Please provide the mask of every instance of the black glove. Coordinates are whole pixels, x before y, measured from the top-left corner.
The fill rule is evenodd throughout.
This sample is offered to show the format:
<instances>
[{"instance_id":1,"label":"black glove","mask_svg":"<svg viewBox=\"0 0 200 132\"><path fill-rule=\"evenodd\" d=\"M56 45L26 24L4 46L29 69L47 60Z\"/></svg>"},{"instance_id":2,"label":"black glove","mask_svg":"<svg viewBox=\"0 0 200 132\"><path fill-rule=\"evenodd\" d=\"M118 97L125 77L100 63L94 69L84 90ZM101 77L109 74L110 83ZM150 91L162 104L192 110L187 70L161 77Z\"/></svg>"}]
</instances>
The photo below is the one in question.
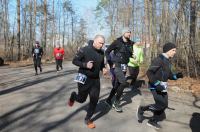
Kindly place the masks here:
<instances>
[{"instance_id":1,"label":"black glove","mask_svg":"<svg viewBox=\"0 0 200 132\"><path fill-rule=\"evenodd\" d=\"M156 86L156 91L161 92L166 89L161 85L160 84Z\"/></svg>"},{"instance_id":2,"label":"black glove","mask_svg":"<svg viewBox=\"0 0 200 132\"><path fill-rule=\"evenodd\" d=\"M183 74L180 72L176 74L176 77L179 78L183 78Z\"/></svg>"}]
</instances>

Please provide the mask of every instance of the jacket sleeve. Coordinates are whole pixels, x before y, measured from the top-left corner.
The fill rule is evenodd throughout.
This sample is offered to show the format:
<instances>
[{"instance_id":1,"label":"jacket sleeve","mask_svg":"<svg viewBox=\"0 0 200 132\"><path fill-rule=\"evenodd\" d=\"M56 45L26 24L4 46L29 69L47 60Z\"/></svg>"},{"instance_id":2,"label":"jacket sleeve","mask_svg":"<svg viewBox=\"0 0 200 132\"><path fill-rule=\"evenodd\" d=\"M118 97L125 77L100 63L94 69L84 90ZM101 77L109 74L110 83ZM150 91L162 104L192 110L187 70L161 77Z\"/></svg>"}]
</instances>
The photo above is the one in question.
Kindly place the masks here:
<instances>
[{"instance_id":1,"label":"jacket sleeve","mask_svg":"<svg viewBox=\"0 0 200 132\"><path fill-rule=\"evenodd\" d=\"M152 84L156 84L159 80L157 80L157 78L155 76L156 72L158 71L161 66L161 60L157 58L153 60L152 63L147 71L147 77L149 78L149 82Z\"/></svg>"},{"instance_id":2,"label":"jacket sleeve","mask_svg":"<svg viewBox=\"0 0 200 132\"><path fill-rule=\"evenodd\" d=\"M102 60L100 69L102 72L103 68L105 68L104 60L104 58L103 61Z\"/></svg>"},{"instance_id":3,"label":"jacket sleeve","mask_svg":"<svg viewBox=\"0 0 200 132\"><path fill-rule=\"evenodd\" d=\"M109 46L108 47L105 52L105 54L107 61L112 61L111 60L110 58L109 60L111 51L116 49L117 47L117 45L116 40ZM107 62L109 63L111 62Z\"/></svg>"},{"instance_id":4,"label":"jacket sleeve","mask_svg":"<svg viewBox=\"0 0 200 132\"><path fill-rule=\"evenodd\" d=\"M172 67L173 67L171 63L170 66L170 71L169 78L167 79L173 80L177 80L177 78L176 73L173 73L172 71Z\"/></svg>"},{"instance_id":5,"label":"jacket sleeve","mask_svg":"<svg viewBox=\"0 0 200 132\"><path fill-rule=\"evenodd\" d=\"M72 61L73 64L80 67L81 68L86 68L87 67L87 63L82 61L84 58L84 50L82 47L76 54Z\"/></svg>"},{"instance_id":6,"label":"jacket sleeve","mask_svg":"<svg viewBox=\"0 0 200 132\"><path fill-rule=\"evenodd\" d=\"M63 47L62 52L62 53L64 57L65 52Z\"/></svg>"},{"instance_id":7,"label":"jacket sleeve","mask_svg":"<svg viewBox=\"0 0 200 132\"><path fill-rule=\"evenodd\" d=\"M144 54L142 50L140 53L140 63L143 63L144 59Z\"/></svg>"},{"instance_id":8,"label":"jacket sleeve","mask_svg":"<svg viewBox=\"0 0 200 132\"><path fill-rule=\"evenodd\" d=\"M43 48L42 47L40 48L41 52L40 55L43 56Z\"/></svg>"},{"instance_id":9,"label":"jacket sleeve","mask_svg":"<svg viewBox=\"0 0 200 132\"><path fill-rule=\"evenodd\" d=\"M34 53L34 48L32 48L32 56Z\"/></svg>"}]
</instances>

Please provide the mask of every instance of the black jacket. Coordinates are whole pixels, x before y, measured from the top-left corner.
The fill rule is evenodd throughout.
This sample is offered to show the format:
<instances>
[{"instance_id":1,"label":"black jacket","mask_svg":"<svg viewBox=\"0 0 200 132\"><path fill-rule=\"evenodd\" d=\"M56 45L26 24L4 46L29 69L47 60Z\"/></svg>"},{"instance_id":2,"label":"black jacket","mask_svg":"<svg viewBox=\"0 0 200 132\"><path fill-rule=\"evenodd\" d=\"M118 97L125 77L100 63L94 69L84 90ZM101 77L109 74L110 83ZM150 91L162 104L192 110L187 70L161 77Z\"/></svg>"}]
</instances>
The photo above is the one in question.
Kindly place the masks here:
<instances>
[{"instance_id":1,"label":"black jacket","mask_svg":"<svg viewBox=\"0 0 200 132\"><path fill-rule=\"evenodd\" d=\"M147 71L147 75L149 79L149 83L152 85L153 85L158 81L167 82L169 78L171 80L176 80L177 78L175 76L176 74L172 72L172 66L170 62L166 57L161 54L159 56L152 61L152 63Z\"/></svg>"},{"instance_id":2,"label":"black jacket","mask_svg":"<svg viewBox=\"0 0 200 132\"><path fill-rule=\"evenodd\" d=\"M32 49L32 53L34 58L39 58L37 57L41 58L43 54L43 48L39 46L40 47L33 47Z\"/></svg>"},{"instance_id":3,"label":"black jacket","mask_svg":"<svg viewBox=\"0 0 200 132\"><path fill-rule=\"evenodd\" d=\"M124 42L122 37L118 38L117 37L117 41L116 39L110 46L109 45L105 52L105 54L108 61L110 57L109 56L112 50L113 52L114 50L114 53L112 61L115 63L123 64L127 64L129 61L129 57L131 57L132 53L132 48L133 42L129 40L128 42Z\"/></svg>"},{"instance_id":4,"label":"black jacket","mask_svg":"<svg viewBox=\"0 0 200 132\"><path fill-rule=\"evenodd\" d=\"M99 78L99 74L100 70L102 70L104 67L104 52L102 50L98 50L96 49L92 46L88 46L81 48L78 53L77 53L73 59L72 63L77 66L79 66L79 71L77 72L85 74L87 77L92 78ZM92 69L88 69L86 66L88 61L94 61L93 63L93 67Z\"/></svg>"}]
</instances>

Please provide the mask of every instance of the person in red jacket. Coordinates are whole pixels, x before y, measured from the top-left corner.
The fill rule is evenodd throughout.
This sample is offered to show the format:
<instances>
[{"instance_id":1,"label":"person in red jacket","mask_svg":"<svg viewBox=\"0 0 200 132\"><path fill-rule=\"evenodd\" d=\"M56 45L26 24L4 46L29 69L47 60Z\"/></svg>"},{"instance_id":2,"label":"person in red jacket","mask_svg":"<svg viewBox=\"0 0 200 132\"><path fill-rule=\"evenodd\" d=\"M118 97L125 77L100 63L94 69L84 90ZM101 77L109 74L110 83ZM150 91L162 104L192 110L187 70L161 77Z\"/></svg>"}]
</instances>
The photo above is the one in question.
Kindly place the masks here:
<instances>
[{"instance_id":1,"label":"person in red jacket","mask_svg":"<svg viewBox=\"0 0 200 132\"><path fill-rule=\"evenodd\" d=\"M56 70L59 71L59 66L61 69L62 70L63 69L62 64L64 57L64 50L65 49L61 48L60 44L57 44L55 48L54 49L54 55L56 62Z\"/></svg>"}]
</instances>

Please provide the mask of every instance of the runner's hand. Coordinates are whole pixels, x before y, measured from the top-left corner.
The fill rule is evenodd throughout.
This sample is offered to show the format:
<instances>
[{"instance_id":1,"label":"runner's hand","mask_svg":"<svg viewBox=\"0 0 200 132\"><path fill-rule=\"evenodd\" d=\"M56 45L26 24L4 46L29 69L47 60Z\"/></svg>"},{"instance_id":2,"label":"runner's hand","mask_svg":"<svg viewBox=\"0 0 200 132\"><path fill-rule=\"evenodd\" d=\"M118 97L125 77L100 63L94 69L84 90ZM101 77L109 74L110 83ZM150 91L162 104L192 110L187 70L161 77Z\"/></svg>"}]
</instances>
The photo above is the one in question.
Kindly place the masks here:
<instances>
[{"instance_id":1,"label":"runner's hand","mask_svg":"<svg viewBox=\"0 0 200 132\"><path fill-rule=\"evenodd\" d=\"M93 62L95 61L91 61L87 62L87 67L88 69L92 69L93 66Z\"/></svg>"}]
</instances>

